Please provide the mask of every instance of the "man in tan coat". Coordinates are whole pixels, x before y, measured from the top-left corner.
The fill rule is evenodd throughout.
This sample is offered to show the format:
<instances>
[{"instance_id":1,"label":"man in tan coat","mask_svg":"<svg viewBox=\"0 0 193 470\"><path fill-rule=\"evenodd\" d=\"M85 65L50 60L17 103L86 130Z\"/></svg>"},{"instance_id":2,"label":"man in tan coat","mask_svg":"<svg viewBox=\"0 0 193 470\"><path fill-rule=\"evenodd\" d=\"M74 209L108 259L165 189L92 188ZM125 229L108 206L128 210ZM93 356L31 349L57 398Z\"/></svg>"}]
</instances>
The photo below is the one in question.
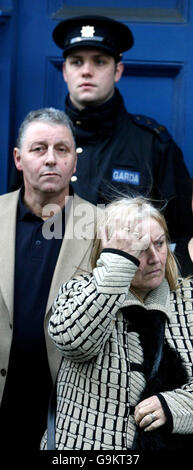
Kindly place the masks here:
<instances>
[{"instance_id":1,"label":"man in tan coat","mask_svg":"<svg viewBox=\"0 0 193 470\"><path fill-rule=\"evenodd\" d=\"M90 270L90 255L97 223L97 209L73 193L69 183L76 168L76 150L71 123L68 117L62 112L53 108L46 108L28 113L20 128L17 146L14 150L14 159L17 169L23 172L24 185L21 190L0 197L0 255L1 259L0 276L0 434L1 448L24 448L38 449L41 436L46 426L47 411L49 398L60 360L60 356L47 333L47 326L51 311L51 307L60 286L65 281L73 277L75 273Z\"/></svg>"}]
</instances>

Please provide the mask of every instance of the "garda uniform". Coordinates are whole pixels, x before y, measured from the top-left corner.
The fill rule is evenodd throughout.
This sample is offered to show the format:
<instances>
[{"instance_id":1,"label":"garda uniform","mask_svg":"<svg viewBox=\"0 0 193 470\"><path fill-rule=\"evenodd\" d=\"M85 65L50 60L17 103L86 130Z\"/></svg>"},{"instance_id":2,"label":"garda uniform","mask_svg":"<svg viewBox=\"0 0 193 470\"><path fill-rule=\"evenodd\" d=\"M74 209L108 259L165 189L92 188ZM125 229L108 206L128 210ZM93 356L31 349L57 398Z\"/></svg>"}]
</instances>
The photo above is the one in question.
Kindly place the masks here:
<instances>
[{"instance_id":1,"label":"garda uniform","mask_svg":"<svg viewBox=\"0 0 193 470\"><path fill-rule=\"evenodd\" d=\"M101 105L96 107L89 106L80 111L72 105L68 95L66 101L66 111L74 124L78 154L77 172L72 178L72 183L77 194L95 204L107 201L117 195L117 190L128 194L139 193L160 200L162 207L170 200L165 210L165 215L169 226L170 236L174 239L192 232L191 189L191 181L183 159L182 152L175 143L165 127L161 126L153 119L140 115L133 115L127 112L121 95L116 89L113 98ZM65 58L72 50L82 47L96 47L105 51L119 61L123 52L131 48L133 44L133 35L127 26L109 18L96 16L84 16L65 20L58 24L53 33L53 39L62 50Z\"/></svg>"}]
</instances>

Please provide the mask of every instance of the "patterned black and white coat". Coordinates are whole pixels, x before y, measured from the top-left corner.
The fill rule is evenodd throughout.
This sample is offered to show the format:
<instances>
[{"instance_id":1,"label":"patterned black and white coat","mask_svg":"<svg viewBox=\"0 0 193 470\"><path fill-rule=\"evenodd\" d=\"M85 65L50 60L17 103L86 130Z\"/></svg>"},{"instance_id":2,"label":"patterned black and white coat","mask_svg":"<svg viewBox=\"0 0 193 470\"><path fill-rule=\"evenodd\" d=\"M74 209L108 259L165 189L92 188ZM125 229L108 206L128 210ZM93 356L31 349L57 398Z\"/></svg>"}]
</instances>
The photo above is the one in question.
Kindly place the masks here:
<instances>
[{"instance_id":1,"label":"patterned black and white coat","mask_svg":"<svg viewBox=\"0 0 193 470\"><path fill-rule=\"evenodd\" d=\"M64 284L61 288L53 307L53 312L49 325L49 333L56 346L63 355L63 359L58 377L57 390L56 445L57 450L79 449L90 450L104 449L109 450L132 449L136 433L136 426L133 413L134 408L144 395L143 391L149 388L148 375L145 371L144 348L148 346L150 354L145 357L150 375L155 363L154 359L151 365L151 343L157 335L157 347L160 341L159 326L153 321L158 318L164 318L164 342L173 350L177 351L184 362L187 375L187 382L173 389L171 385L163 389L157 390L158 395L170 422L169 434L174 435L189 435L193 433L193 382L192 375L193 353L193 283L189 280L184 280L177 293L171 292L165 279L160 286L149 293L143 305L129 290L130 283L138 267L138 260L115 250L103 250L92 275L82 275ZM137 316L136 312L141 312L139 316L142 320L146 333L151 332L144 346L142 337L131 319ZM166 370L175 378L179 373L166 360ZM41 444L41 449L47 449L47 432L45 432ZM155 333L151 330L149 319L154 323ZM146 395L156 392L151 386ZM153 431L145 434L152 435Z\"/></svg>"}]
</instances>

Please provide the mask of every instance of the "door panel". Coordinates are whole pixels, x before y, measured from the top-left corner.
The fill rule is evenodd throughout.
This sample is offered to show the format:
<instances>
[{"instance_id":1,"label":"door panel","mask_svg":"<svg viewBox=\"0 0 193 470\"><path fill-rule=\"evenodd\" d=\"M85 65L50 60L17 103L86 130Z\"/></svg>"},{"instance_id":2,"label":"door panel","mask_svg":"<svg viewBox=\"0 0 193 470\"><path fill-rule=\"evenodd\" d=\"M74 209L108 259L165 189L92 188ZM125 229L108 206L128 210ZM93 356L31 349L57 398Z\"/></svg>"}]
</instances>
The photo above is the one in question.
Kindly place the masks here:
<instances>
[{"instance_id":1,"label":"door panel","mask_svg":"<svg viewBox=\"0 0 193 470\"><path fill-rule=\"evenodd\" d=\"M11 2L7 1L7 6L5 9L5 1L4 4L0 0L0 193L6 192L7 186L7 180L9 157L9 135L11 126L10 125L11 117L10 115L12 106L11 99L11 87L12 65L12 52L11 45L13 37L11 24L12 20L12 13Z\"/></svg>"}]
</instances>

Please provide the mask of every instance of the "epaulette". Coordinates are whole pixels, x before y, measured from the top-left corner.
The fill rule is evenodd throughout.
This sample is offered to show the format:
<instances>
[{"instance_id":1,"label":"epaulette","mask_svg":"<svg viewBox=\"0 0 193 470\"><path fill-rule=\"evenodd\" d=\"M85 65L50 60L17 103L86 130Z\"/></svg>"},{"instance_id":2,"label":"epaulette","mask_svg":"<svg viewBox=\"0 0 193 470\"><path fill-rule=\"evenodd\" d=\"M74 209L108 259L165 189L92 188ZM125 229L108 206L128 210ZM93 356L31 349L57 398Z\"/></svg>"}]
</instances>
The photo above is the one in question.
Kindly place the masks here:
<instances>
[{"instance_id":1,"label":"epaulette","mask_svg":"<svg viewBox=\"0 0 193 470\"><path fill-rule=\"evenodd\" d=\"M147 128L156 134L163 143L165 143L171 140L171 136L168 131L167 128L162 125L161 125L155 120L144 115L138 115L132 114L132 120L139 126Z\"/></svg>"}]
</instances>

